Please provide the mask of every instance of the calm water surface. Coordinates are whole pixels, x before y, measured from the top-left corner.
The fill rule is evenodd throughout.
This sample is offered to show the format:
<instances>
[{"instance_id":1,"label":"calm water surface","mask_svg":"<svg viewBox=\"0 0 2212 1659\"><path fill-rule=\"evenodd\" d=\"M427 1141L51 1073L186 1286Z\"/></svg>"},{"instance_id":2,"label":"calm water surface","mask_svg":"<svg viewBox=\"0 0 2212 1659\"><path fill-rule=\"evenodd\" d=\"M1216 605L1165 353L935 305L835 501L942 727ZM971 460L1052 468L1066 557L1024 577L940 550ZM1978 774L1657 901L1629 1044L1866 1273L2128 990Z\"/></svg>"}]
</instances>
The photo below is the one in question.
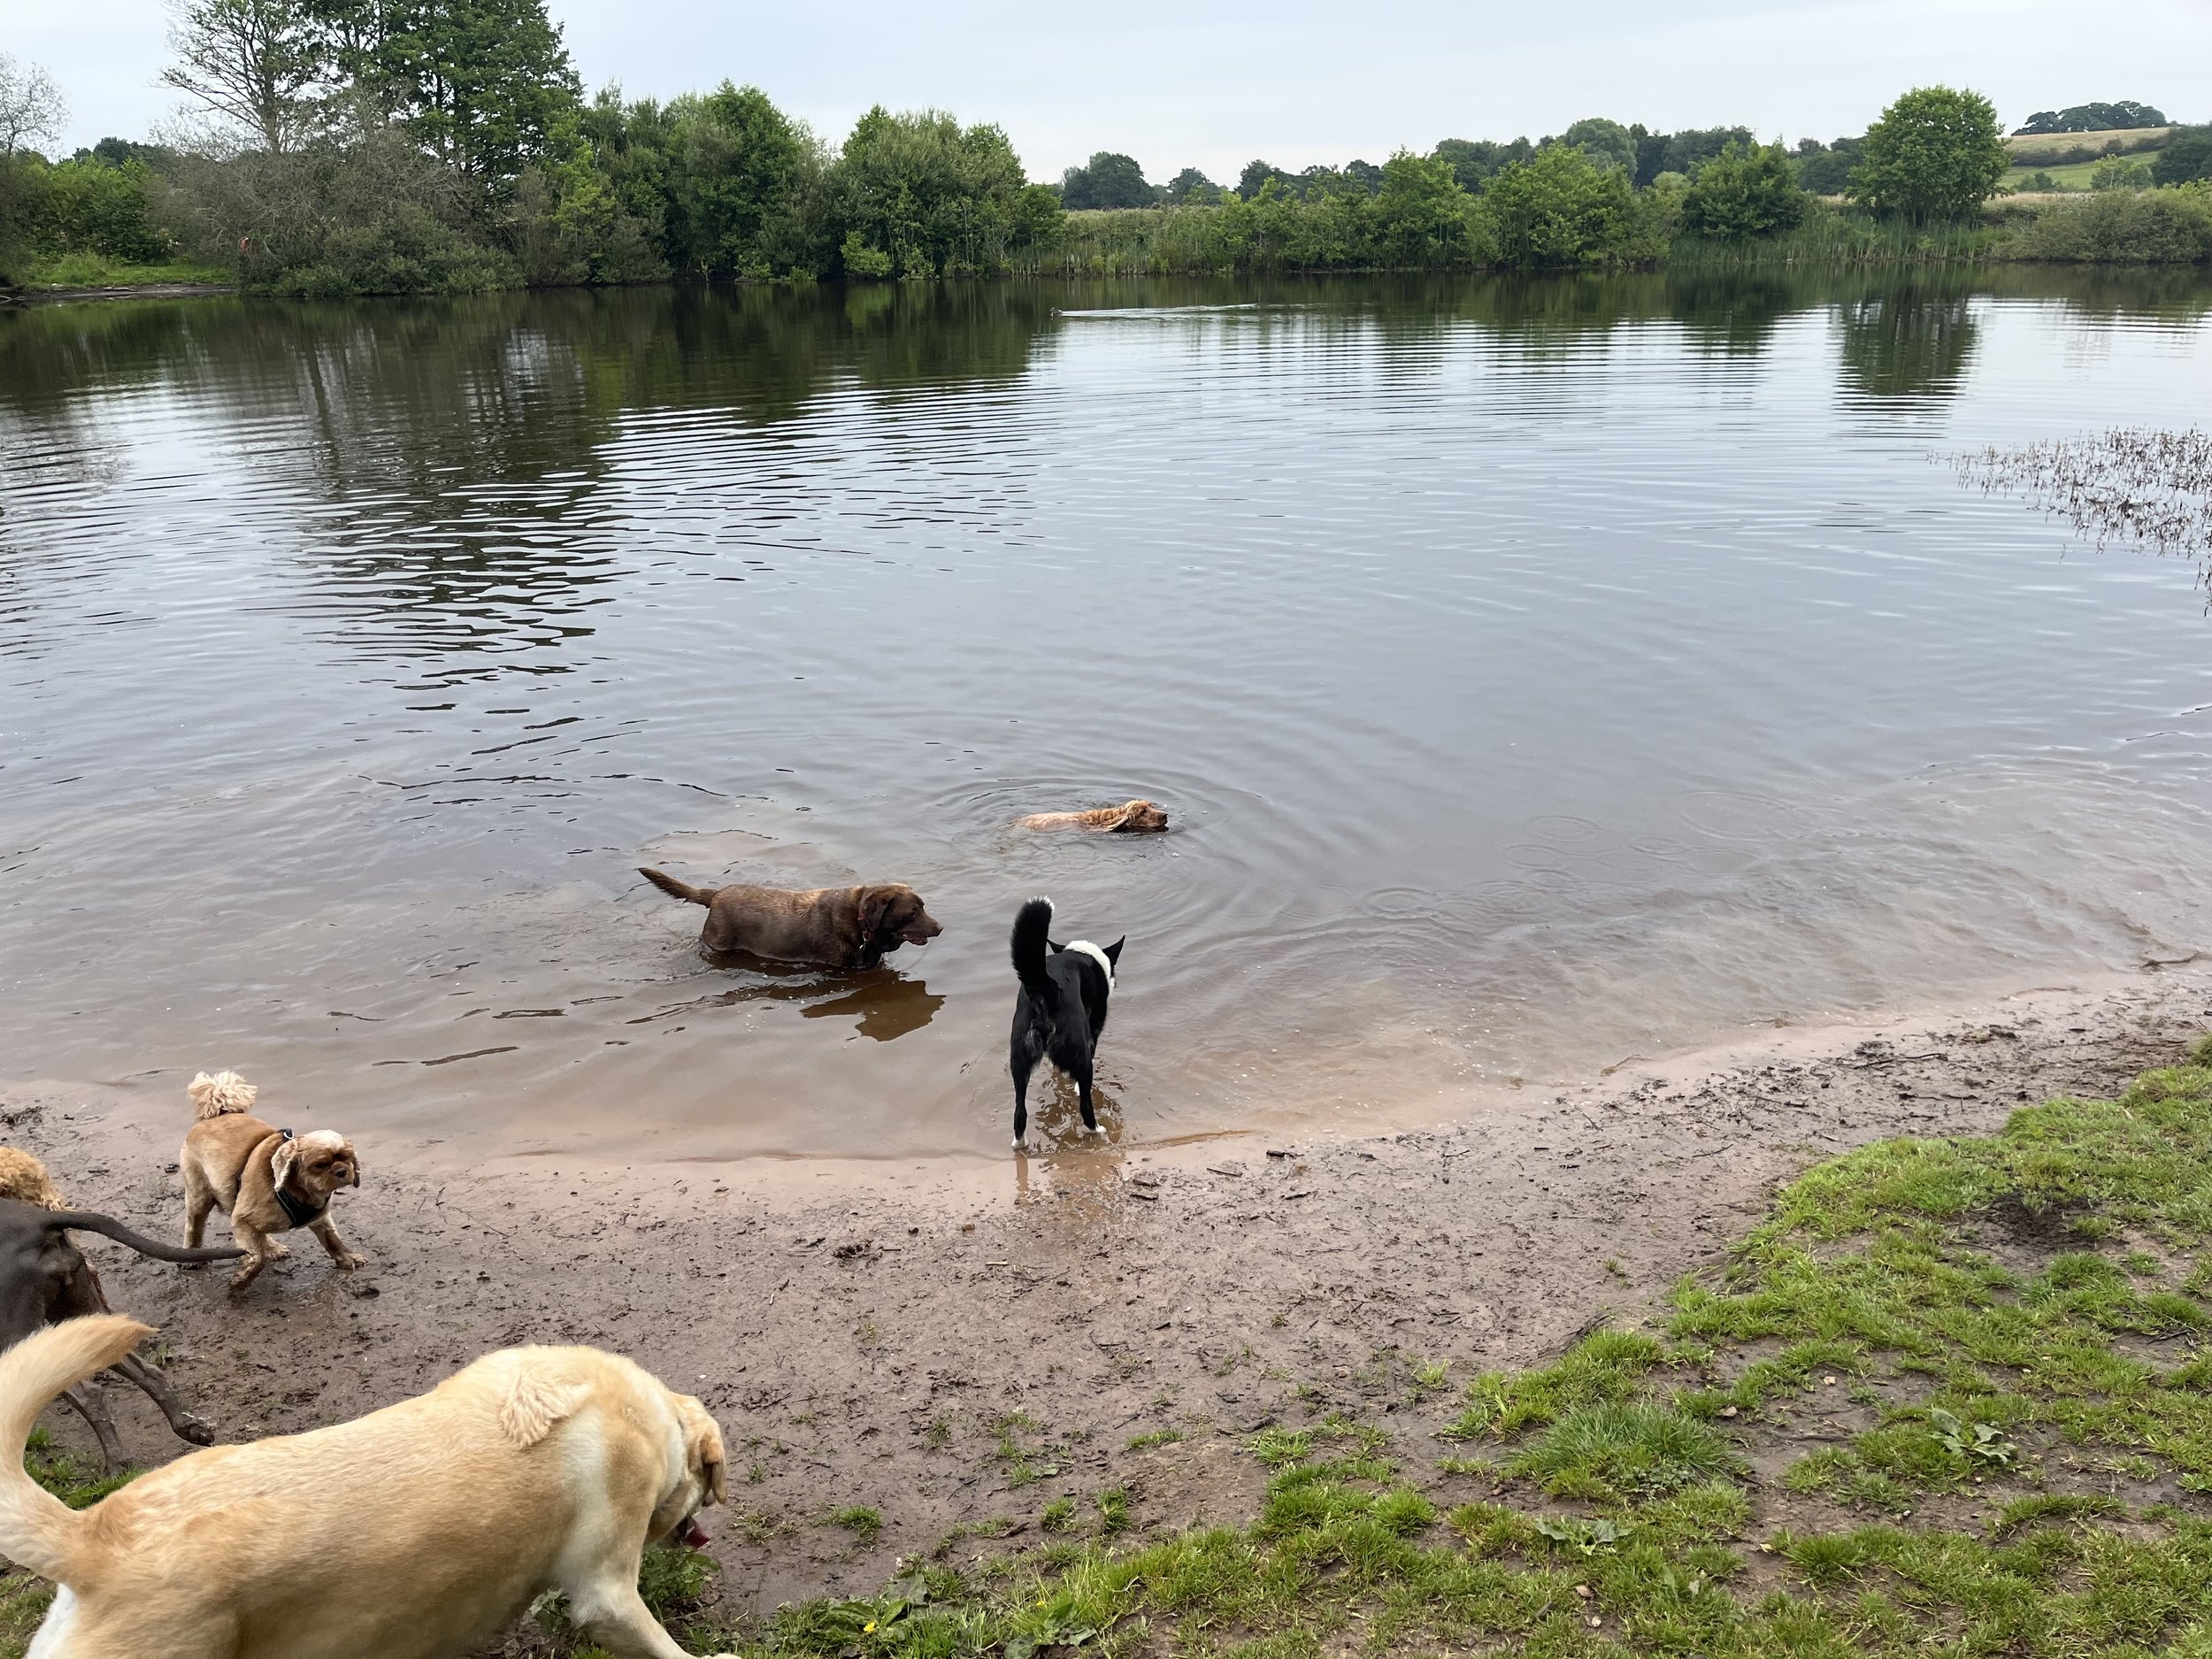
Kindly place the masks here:
<instances>
[{"instance_id":1,"label":"calm water surface","mask_svg":"<svg viewBox=\"0 0 2212 1659\"><path fill-rule=\"evenodd\" d=\"M732 294L651 291L328 306L228 301L55 308L0 318L0 976L10 1076L125 1079L178 1105L190 1069L232 1064L264 1084L273 1112L459 1146L670 1156L982 1153L1005 1141L1006 926L1023 896L1053 895L1067 933L1130 938L1104 1059L1113 1133L1133 1143L1232 1126L1350 1127L1450 1110L1483 1086L1544 1082L1785 1018L1798 1022L2212 948L2212 621L2187 565L2084 547L2020 505L1961 488L1943 456L2120 424L2199 425L2212 381L2212 289L2199 280L1999 277L1386 282ZM947 933L869 977L710 969L692 950L700 918L633 875L647 861L703 881L912 881ZM1176 814L1166 838L1039 838L1009 827L1018 814L1141 794Z\"/></svg>"}]
</instances>

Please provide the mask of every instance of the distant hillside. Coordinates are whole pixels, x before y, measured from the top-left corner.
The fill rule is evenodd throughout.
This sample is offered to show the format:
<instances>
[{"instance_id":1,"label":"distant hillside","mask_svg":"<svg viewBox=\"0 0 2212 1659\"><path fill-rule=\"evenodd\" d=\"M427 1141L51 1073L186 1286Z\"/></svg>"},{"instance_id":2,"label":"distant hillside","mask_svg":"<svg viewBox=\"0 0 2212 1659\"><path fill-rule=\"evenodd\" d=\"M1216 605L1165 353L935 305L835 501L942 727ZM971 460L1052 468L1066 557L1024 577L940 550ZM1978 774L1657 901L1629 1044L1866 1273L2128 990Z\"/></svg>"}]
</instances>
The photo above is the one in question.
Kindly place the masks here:
<instances>
[{"instance_id":1,"label":"distant hillside","mask_svg":"<svg viewBox=\"0 0 2212 1659\"><path fill-rule=\"evenodd\" d=\"M2032 168L2057 166L2097 160L2108 153L2141 154L2162 148L2175 129L2170 126L2031 135L2015 134L2006 140L2015 166Z\"/></svg>"}]
</instances>

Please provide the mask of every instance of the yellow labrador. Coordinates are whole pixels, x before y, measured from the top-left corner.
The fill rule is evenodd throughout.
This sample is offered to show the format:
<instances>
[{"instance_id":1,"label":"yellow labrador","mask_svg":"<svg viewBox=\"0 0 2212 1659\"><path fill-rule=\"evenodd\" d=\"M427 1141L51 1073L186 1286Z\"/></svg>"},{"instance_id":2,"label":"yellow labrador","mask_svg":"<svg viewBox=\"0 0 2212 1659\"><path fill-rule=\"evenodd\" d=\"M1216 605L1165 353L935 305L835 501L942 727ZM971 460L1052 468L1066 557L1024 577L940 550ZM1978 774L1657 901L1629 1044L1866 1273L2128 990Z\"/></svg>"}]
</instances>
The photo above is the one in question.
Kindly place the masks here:
<instances>
[{"instance_id":1,"label":"yellow labrador","mask_svg":"<svg viewBox=\"0 0 2212 1659\"><path fill-rule=\"evenodd\" d=\"M635 1578L649 1540L698 1537L694 1512L724 1495L725 1451L718 1426L696 1400L674 1394L633 1362L588 1348L522 1348L489 1354L429 1392L349 1422L296 1435L202 1450L147 1474L82 1511L73 1511L29 1479L21 1468L25 1440L41 1409L65 1388L129 1354L150 1330L131 1319L109 1316L75 1318L37 1333L0 1356L0 1552L61 1586L29 1653L33 1659L449 1659L493 1637L548 1589L565 1594L574 1622L617 1659L687 1659L639 1598Z\"/></svg>"}]
</instances>

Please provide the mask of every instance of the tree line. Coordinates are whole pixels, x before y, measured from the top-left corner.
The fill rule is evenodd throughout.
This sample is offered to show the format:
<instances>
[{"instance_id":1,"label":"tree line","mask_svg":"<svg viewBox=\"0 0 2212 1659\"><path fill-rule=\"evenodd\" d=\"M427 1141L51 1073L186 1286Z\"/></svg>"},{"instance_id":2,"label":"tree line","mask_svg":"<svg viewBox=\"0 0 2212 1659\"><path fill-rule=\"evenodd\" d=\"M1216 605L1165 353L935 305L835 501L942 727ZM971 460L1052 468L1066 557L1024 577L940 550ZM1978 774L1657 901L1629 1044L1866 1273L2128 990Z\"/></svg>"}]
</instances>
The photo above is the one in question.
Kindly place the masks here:
<instances>
[{"instance_id":1,"label":"tree line","mask_svg":"<svg viewBox=\"0 0 2212 1659\"><path fill-rule=\"evenodd\" d=\"M164 80L203 113L201 129L168 146L113 141L50 165L31 142L59 124L52 84L0 58L0 283L56 260L195 261L263 292L314 296L702 280L910 279L1071 269L1069 211L1103 206L1194 210L1172 233L1179 269L1631 268L1663 263L1681 238L1735 245L1800 234L1817 196L1847 196L1856 214L1916 227L1970 219L1992 196L2009 159L1992 105L1974 93L1922 88L1901 98L1862 136L1784 148L1732 127L1663 133L1594 117L1539 141L1442 140L1429 151L1291 172L1256 159L1228 186L1191 167L1156 188L1132 157L1103 151L1051 186L1030 181L1003 131L933 111L872 111L832 147L756 88L732 84L664 101L586 94L541 0L173 0L174 59Z\"/></svg>"}]
</instances>

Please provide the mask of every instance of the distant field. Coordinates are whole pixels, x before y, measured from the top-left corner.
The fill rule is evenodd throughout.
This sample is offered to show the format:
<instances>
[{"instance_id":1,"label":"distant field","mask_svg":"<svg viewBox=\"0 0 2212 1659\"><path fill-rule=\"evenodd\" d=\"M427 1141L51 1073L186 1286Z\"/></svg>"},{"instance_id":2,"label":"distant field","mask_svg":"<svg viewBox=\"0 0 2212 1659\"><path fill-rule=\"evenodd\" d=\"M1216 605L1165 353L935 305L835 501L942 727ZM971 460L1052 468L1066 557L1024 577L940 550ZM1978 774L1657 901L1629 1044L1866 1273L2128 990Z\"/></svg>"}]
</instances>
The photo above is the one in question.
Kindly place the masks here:
<instances>
[{"instance_id":1,"label":"distant field","mask_svg":"<svg viewBox=\"0 0 2212 1659\"><path fill-rule=\"evenodd\" d=\"M2026 180L2035 172L2047 173L2054 183L2066 188L2083 190L2090 188L2092 174L2098 162L2090 161L2059 166L2031 166L2016 165L2005 175L2001 182L2004 187L2016 191L2026 188Z\"/></svg>"},{"instance_id":2,"label":"distant field","mask_svg":"<svg viewBox=\"0 0 2212 1659\"><path fill-rule=\"evenodd\" d=\"M2016 165L2032 171L2041 166L2056 173L2055 163L2070 167L2077 163L2066 157L2094 159L2101 156L2108 143L2117 139L2126 153L2138 153L2162 148L2174 129L2170 127L2008 137L2006 141Z\"/></svg>"}]
</instances>

